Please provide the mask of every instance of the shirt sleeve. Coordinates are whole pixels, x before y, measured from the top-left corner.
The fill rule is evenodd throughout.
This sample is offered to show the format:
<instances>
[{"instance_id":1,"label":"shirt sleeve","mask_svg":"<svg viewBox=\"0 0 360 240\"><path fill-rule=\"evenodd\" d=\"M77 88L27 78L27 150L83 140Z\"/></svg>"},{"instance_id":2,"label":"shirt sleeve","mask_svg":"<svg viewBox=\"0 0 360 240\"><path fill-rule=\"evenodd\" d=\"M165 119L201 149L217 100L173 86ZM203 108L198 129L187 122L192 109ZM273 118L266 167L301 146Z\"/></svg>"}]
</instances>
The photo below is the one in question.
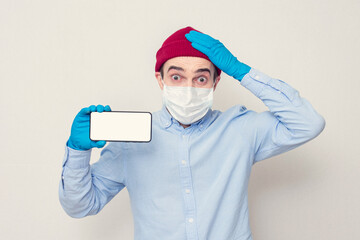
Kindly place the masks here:
<instances>
[{"instance_id":1,"label":"shirt sleeve","mask_svg":"<svg viewBox=\"0 0 360 240\"><path fill-rule=\"evenodd\" d=\"M325 126L325 120L312 106L306 99L300 96L298 91L283 81L281 80L272 78L256 69L251 68L250 72L246 74L240 83L246 88L263 101L270 110L256 114L253 124L255 125L255 152L253 164L257 162L288 151L297 147L311 140L320 134L323 130Z\"/></svg>"},{"instance_id":2,"label":"shirt sleeve","mask_svg":"<svg viewBox=\"0 0 360 240\"><path fill-rule=\"evenodd\" d=\"M96 163L89 165L92 148L86 151L76 150L65 145L65 153L62 165L62 169L61 180L59 186L59 199L63 208L68 215L74 218L81 218L90 215L95 215L119 192L125 187L125 175L123 153L115 142L111 142L102 149L99 160Z\"/></svg>"}]
</instances>

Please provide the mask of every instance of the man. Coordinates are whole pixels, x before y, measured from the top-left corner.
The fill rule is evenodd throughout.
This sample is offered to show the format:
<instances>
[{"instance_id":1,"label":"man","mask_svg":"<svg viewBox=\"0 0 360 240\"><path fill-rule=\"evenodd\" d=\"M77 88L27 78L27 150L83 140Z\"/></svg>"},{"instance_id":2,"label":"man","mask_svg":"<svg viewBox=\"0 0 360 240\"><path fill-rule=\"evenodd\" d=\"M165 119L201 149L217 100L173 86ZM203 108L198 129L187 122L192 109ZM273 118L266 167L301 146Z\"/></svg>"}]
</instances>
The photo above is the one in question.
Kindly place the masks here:
<instances>
[{"instance_id":1,"label":"man","mask_svg":"<svg viewBox=\"0 0 360 240\"><path fill-rule=\"evenodd\" d=\"M59 190L60 201L65 211L75 219L96 214L120 191L126 186L129 194L134 221L134 238L141 240L150 239L173 240L191 239L208 240L252 239L249 221L247 190L252 165L260 161L293 149L311 140L320 134L325 126L325 119L316 112L310 103L299 95L298 91L282 81L271 77L237 60L221 42L191 27L187 27L177 31L166 39L156 56L155 76L163 93L163 106L160 111L153 113L152 138L150 143L111 142L102 150L99 161L89 166L91 147L104 147L105 141L92 142L89 138L89 112L94 111L111 111L110 106L94 105L82 109L74 119L70 137L65 148L62 177ZM270 111L258 113L248 109L243 105L236 105L224 112L212 110L213 92L219 82L221 70L233 77L264 102Z\"/></svg>"}]
</instances>

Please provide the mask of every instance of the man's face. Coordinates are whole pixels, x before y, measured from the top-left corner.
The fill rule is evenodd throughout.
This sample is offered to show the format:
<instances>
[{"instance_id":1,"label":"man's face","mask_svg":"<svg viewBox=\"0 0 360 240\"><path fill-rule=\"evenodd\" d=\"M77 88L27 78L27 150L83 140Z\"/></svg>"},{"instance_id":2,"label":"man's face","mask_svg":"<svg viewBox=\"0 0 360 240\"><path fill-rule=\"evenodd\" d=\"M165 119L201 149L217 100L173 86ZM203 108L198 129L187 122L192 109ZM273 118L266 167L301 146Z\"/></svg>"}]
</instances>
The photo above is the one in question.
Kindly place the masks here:
<instances>
[{"instance_id":1,"label":"man's face","mask_svg":"<svg viewBox=\"0 0 360 240\"><path fill-rule=\"evenodd\" d=\"M166 61L163 66L163 70L164 76L163 80L167 86L173 86L191 87L204 88L211 88L214 84L214 91L217 84L220 79L219 75L215 80L215 86L214 83L214 74L216 70L213 64L209 61L204 58L185 56L178 57L172 58ZM163 89L163 85L161 79L161 75L159 71L154 74L158 81L160 88Z\"/></svg>"}]
</instances>

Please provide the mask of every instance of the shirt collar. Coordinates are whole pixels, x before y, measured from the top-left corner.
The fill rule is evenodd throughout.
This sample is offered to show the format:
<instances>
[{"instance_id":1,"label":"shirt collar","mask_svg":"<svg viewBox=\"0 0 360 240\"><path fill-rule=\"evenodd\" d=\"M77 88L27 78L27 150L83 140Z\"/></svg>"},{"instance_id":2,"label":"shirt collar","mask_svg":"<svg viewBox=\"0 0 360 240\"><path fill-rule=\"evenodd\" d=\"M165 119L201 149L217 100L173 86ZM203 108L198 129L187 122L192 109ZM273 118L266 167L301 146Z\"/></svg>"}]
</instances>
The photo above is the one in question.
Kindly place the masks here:
<instances>
[{"instance_id":1,"label":"shirt collar","mask_svg":"<svg viewBox=\"0 0 360 240\"><path fill-rule=\"evenodd\" d=\"M169 128L172 124L177 122L178 121L174 118L172 116L168 111L165 105L163 104L160 115L161 122L163 127L165 128ZM191 126L198 126L199 130L202 131L207 128L211 121L212 111L213 113L212 109L209 109L207 113L199 120L191 124Z\"/></svg>"},{"instance_id":2,"label":"shirt collar","mask_svg":"<svg viewBox=\"0 0 360 240\"><path fill-rule=\"evenodd\" d=\"M161 110L160 113L160 119L163 127L168 128L172 124L173 118L170 114L166 108L166 107L167 106L163 105Z\"/></svg>"}]
</instances>

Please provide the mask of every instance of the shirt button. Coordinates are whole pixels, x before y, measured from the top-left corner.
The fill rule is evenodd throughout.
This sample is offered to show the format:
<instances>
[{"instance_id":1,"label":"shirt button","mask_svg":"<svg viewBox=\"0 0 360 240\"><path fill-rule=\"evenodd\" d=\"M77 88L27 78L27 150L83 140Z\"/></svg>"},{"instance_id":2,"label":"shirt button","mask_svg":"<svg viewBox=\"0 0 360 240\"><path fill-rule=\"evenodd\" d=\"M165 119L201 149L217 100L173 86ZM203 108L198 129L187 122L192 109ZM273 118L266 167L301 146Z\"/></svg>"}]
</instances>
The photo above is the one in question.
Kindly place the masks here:
<instances>
[{"instance_id":1,"label":"shirt button","mask_svg":"<svg viewBox=\"0 0 360 240\"><path fill-rule=\"evenodd\" d=\"M62 176L62 179L64 179L64 176Z\"/></svg>"},{"instance_id":2,"label":"shirt button","mask_svg":"<svg viewBox=\"0 0 360 240\"><path fill-rule=\"evenodd\" d=\"M257 76L256 74L255 79L258 80L259 78L258 74Z\"/></svg>"},{"instance_id":3,"label":"shirt button","mask_svg":"<svg viewBox=\"0 0 360 240\"><path fill-rule=\"evenodd\" d=\"M186 161L184 160L182 160L182 164L185 165L186 165Z\"/></svg>"},{"instance_id":4,"label":"shirt button","mask_svg":"<svg viewBox=\"0 0 360 240\"><path fill-rule=\"evenodd\" d=\"M194 220L193 218L189 218L188 220L191 224Z\"/></svg>"},{"instance_id":5,"label":"shirt button","mask_svg":"<svg viewBox=\"0 0 360 240\"><path fill-rule=\"evenodd\" d=\"M185 138L187 136L183 135L182 138Z\"/></svg>"},{"instance_id":6,"label":"shirt button","mask_svg":"<svg viewBox=\"0 0 360 240\"><path fill-rule=\"evenodd\" d=\"M186 189L186 193L190 193L190 189Z\"/></svg>"}]
</instances>

